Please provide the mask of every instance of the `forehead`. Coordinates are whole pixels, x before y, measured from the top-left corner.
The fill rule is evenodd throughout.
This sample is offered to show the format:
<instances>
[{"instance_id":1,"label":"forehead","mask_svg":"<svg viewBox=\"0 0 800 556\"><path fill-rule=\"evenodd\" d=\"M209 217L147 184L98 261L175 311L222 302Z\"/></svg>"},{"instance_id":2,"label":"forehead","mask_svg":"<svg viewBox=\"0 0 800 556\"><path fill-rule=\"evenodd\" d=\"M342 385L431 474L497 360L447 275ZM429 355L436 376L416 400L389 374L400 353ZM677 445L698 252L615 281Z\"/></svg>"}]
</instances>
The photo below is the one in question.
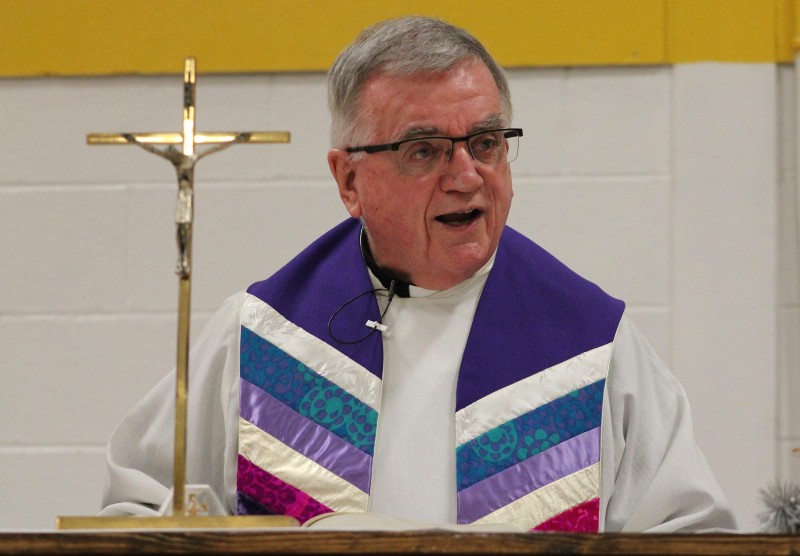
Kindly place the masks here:
<instances>
[{"instance_id":1,"label":"forehead","mask_svg":"<svg viewBox=\"0 0 800 556\"><path fill-rule=\"evenodd\" d=\"M465 135L485 125L486 121L502 119L500 95L490 71L482 62L469 60L454 65L444 71L424 71L405 76L392 76L380 73L370 77L363 86L360 104L362 114L371 125L374 141L392 141L416 134L422 129L426 132L450 135Z\"/></svg>"}]
</instances>

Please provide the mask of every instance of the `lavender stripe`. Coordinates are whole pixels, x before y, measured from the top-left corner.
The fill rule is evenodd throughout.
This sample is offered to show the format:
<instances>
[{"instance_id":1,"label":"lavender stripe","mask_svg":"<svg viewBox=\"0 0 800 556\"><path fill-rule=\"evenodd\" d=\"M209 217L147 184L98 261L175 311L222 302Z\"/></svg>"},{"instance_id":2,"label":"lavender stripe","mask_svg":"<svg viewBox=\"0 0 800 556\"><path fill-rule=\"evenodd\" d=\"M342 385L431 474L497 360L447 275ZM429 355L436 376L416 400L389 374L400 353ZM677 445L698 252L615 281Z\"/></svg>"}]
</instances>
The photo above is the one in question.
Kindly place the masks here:
<instances>
[{"instance_id":1,"label":"lavender stripe","mask_svg":"<svg viewBox=\"0 0 800 556\"><path fill-rule=\"evenodd\" d=\"M321 426L307 419L248 381L240 378L240 411L241 417L295 450L367 493L370 486L371 457Z\"/></svg>"},{"instance_id":2,"label":"lavender stripe","mask_svg":"<svg viewBox=\"0 0 800 556\"><path fill-rule=\"evenodd\" d=\"M597 427L567 440L541 453L537 454L458 493L458 523L471 523L484 516L515 501L531 492L566 476L581 470L599 461L600 445L600 428Z\"/></svg>"}]
</instances>

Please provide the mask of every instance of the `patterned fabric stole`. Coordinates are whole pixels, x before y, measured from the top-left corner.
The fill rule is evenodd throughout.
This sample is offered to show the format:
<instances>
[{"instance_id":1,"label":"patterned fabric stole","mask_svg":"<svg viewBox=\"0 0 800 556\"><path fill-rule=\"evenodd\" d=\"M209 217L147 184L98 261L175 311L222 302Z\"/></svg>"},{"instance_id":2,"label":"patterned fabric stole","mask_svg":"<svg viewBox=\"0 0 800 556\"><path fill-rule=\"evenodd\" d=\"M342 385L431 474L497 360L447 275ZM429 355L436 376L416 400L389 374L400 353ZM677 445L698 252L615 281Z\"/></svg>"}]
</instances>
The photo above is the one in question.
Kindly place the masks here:
<instances>
[{"instance_id":1,"label":"patterned fabric stole","mask_svg":"<svg viewBox=\"0 0 800 556\"><path fill-rule=\"evenodd\" d=\"M295 517L302 523L317 515L333 511L363 512L367 510L380 389L380 381L364 368L285 319L267 304L250 295L243 305L240 349L240 398L239 453L237 483L238 514L277 514Z\"/></svg>"},{"instance_id":2,"label":"patterned fabric stole","mask_svg":"<svg viewBox=\"0 0 800 556\"><path fill-rule=\"evenodd\" d=\"M550 530L580 532L597 532L599 524L600 446L600 427L604 389L611 349L610 343L582 354L488 395L456 413L457 453L458 523L487 523L510 522L527 530Z\"/></svg>"}]
</instances>

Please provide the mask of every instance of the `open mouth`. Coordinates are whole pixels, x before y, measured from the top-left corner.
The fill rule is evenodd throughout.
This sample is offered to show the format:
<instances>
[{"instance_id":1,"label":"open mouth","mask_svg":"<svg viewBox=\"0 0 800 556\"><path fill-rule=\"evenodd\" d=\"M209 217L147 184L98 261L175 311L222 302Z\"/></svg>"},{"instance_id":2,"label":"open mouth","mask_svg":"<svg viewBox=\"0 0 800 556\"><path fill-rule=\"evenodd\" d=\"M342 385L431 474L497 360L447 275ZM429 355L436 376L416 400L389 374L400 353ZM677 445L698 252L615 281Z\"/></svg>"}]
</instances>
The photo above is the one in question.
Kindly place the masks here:
<instances>
[{"instance_id":1,"label":"open mouth","mask_svg":"<svg viewBox=\"0 0 800 556\"><path fill-rule=\"evenodd\" d=\"M440 215L435 218L438 221L446 225L455 227L467 225L479 217L483 212L479 209L475 209L471 211L451 213Z\"/></svg>"}]
</instances>

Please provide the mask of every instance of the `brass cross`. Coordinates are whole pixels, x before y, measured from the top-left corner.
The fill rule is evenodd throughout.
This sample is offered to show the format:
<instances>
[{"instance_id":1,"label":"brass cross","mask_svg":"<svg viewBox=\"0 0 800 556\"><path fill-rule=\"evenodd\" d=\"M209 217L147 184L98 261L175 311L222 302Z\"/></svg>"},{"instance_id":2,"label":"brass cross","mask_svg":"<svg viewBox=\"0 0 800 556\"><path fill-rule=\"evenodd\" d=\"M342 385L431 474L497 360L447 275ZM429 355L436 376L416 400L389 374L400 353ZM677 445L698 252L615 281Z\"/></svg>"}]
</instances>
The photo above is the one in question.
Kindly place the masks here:
<instances>
[{"instance_id":1,"label":"brass cross","mask_svg":"<svg viewBox=\"0 0 800 556\"><path fill-rule=\"evenodd\" d=\"M195 127L196 65L194 58L185 58L183 97L183 121L182 132L116 133L92 133L87 135L87 144L92 145L119 145L134 144L171 162L176 169L178 182L178 195L175 218L177 230L178 260L176 271L179 277L178 338L176 374L175 431L173 482L173 516L185 516L185 487L187 409L191 271L191 251L193 216L194 166L199 159L238 143L289 143L290 132L197 132ZM195 145L213 145L202 152L196 152ZM155 145L167 145L160 148Z\"/></svg>"}]
</instances>

